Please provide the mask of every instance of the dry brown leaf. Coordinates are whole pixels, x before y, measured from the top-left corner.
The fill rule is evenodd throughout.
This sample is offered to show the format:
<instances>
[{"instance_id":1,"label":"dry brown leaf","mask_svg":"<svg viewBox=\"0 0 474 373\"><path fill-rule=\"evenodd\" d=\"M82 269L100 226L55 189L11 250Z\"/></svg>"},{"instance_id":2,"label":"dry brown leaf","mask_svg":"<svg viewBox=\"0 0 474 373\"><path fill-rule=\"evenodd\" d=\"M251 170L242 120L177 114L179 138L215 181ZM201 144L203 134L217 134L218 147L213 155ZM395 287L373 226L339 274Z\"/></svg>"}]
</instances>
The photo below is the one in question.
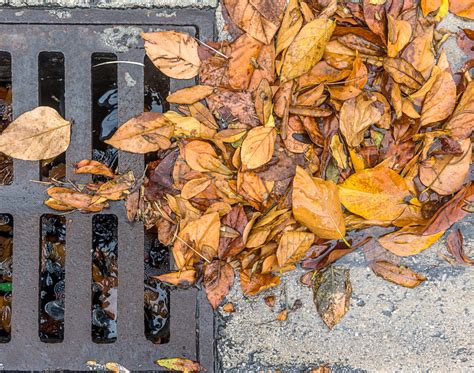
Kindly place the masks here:
<instances>
[{"instance_id":1,"label":"dry brown leaf","mask_svg":"<svg viewBox=\"0 0 474 373\"><path fill-rule=\"evenodd\" d=\"M5 154L13 158L33 161L53 158L66 151L69 145L70 139L71 123L63 119L56 110L45 106L41 106L22 114L7 127L0 135L0 152Z\"/></svg>"},{"instance_id":2,"label":"dry brown leaf","mask_svg":"<svg viewBox=\"0 0 474 373\"><path fill-rule=\"evenodd\" d=\"M112 178L116 176L114 172L107 166L97 161L91 160L83 160L75 164L75 168L74 173L77 174L87 174L100 175Z\"/></svg>"},{"instance_id":3,"label":"dry brown leaf","mask_svg":"<svg viewBox=\"0 0 474 373\"><path fill-rule=\"evenodd\" d=\"M303 24L303 17L300 9L298 0L290 0L287 7L279 30L276 39L276 55L278 55L287 48L288 48L300 30Z\"/></svg>"},{"instance_id":4,"label":"dry brown leaf","mask_svg":"<svg viewBox=\"0 0 474 373\"><path fill-rule=\"evenodd\" d=\"M224 299L233 285L234 281L234 269L227 263L216 260L209 264L205 268L203 282L209 302L213 308L215 310Z\"/></svg>"},{"instance_id":5,"label":"dry brown leaf","mask_svg":"<svg viewBox=\"0 0 474 373\"><path fill-rule=\"evenodd\" d=\"M169 94L166 99L167 102L177 104L183 104L190 105L202 100L208 96L214 91L214 87L203 85L195 85L195 86L184 88Z\"/></svg>"},{"instance_id":6,"label":"dry brown leaf","mask_svg":"<svg viewBox=\"0 0 474 373\"><path fill-rule=\"evenodd\" d=\"M443 231L429 235L424 235L419 227L413 227L407 226L399 230L392 233L390 233L379 238L378 241L383 247L398 256L408 256L417 254L428 248L438 240L444 233Z\"/></svg>"},{"instance_id":7,"label":"dry brown leaf","mask_svg":"<svg viewBox=\"0 0 474 373\"><path fill-rule=\"evenodd\" d=\"M204 141L194 140L184 146L184 158L191 169L201 172L213 172L225 175L231 175L232 171L227 168L219 159L212 145Z\"/></svg>"},{"instance_id":8,"label":"dry brown leaf","mask_svg":"<svg viewBox=\"0 0 474 373\"><path fill-rule=\"evenodd\" d=\"M462 233L460 229L456 229L451 231L446 240L446 246L449 253L453 256L457 263L464 265L474 266L474 259L467 257L464 251L464 242Z\"/></svg>"},{"instance_id":9,"label":"dry brown leaf","mask_svg":"<svg viewBox=\"0 0 474 373\"><path fill-rule=\"evenodd\" d=\"M428 14L433 12L436 10L438 10L441 5L442 0L421 0L420 3L421 8L424 16L426 17Z\"/></svg>"},{"instance_id":10,"label":"dry brown leaf","mask_svg":"<svg viewBox=\"0 0 474 373\"><path fill-rule=\"evenodd\" d=\"M326 45L330 38L335 27L335 22L329 19L323 18L318 18L305 25L300 31L289 47L285 55L280 77L281 81L284 82L298 77L310 71L322 58Z\"/></svg>"},{"instance_id":11,"label":"dry brown leaf","mask_svg":"<svg viewBox=\"0 0 474 373\"><path fill-rule=\"evenodd\" d=\"M121 150L136 153L143 154L163 149L168 149L171 144L170 139L173 134L174 128L173 123L166 118L163 114L156 112L145 112L131 119L122 125L109 140L104 142Z\"/></svg>"},{"instance_id":12,"label":"dry brown leaf","mask_svg":"<svg viewBox=\"0 0 474 373\"><path fill-rule=\"evenodd\" d=\"M276 254L279 266L283 267L289 264L293 264L298 262L302 259L306 252L312 244L315 238L314 234L306 232L291 231L289 232L285 232L281 238Z\"/></svg>"},{"instance_id":13,"label":"dry brown leaf","mask_svg":"<svg viewBox=\"0 0 474 373\"><path fill-rule=\"evenodd\" d=\"M202 177L202 178L193 179L189 181L185 184L181 190L181 197L185 199L190 199L194 197L208 188L212 181L210 178L206 177Z\"/></svg>"},{"instance_id":14,"label":"dry brown leaf","mask_svg":"<svg viewBox=\"0 0 474 373\"><path fill-rule=\"evenodd\" d=\"M431 88L427 93L423 103L421 114L421 125L424 126L437 122L439 122L449 117L453 111L456 103L456 86L450 71L449 70L445 70L438 74Z\"/></svg>"},{"instance_id":15,"label":"dry brown leaf","mask_svg":"<svg viewBox=\"0 0 474 373\"><path fill-rule=\"evenodd\" d=\"M271 87L269 83L266 79L262 79L255 93L255 110L258 117L261 123L265 125L268 121L272 115L273 107L272 100L272 96L273 96Z\"/></svg>"},{"instance_id":16,"label":"dry brown leaf","mask_svg":"<svg viewBox=\"0 0 474 373\"><path fill-rule=\"evenodd\" d=\"M402 84L411 89L416 90L420 89L424 82L424 79L420 72L415 69L412 64L411 64L402 58L390 58L388 57L384 59L383 65L384 69L388 72L394 81L400 84Z\"/></svg>"},{"instance_id":17,"label":"dry brown leaf","mask_svg":"<svg viewBox=\"0 0 474 373\"><path fill-rule=\"evenodd\" d=\"M177 79L190 79L197 76L201 63L198 53L198 42L188 34L174 31L161 31L157 32L142 33L141 36L145 42L145 49L148 56L157 68L169 77Z\"/></svg>"},{"instance_id":18,"label":"dry brown leaf","mask_svg":"<svg viewBox=\"0 0 474 373\"><path fill-rule=\"evenodd\" d=\"M174 124L174 129L173 136L176 137L188 138L186 137L195 138L208 138L210 139L214 137L216 133L215 129L207 126L202 123L195 118L191 116L183 116L173 111L169 111L163 114L168 120Z\"/></svg>"},{"instance_id":19,"label":"dry brown leaf","mask_svg":"<svg viewBox=\"0 0 474 373\"><path fill-rule=\"evenodd\" d=\"M348 210L369 220L392 221L400 217L407 208L407 204L406 200L412 198L409 189L404 179L394 171L388 168L379 166L371 169L367 169L357 172L344 181L339 187L339 194L341 202Z\"/></svg>"},{"instance_id":20,"label":"dry brown leaf","mask_svg":"<svg viewBox=\"0 0 474 373\"><path fill-rule=\"evenodd\" d=\"M448 123L446 124L445 129L449 132L450 136L459 141L471 136L473 128L472 123L474 123L474 81L470 81L467 86L455 110Z\"/></svg>"},{"instance_id":21,"label":"dry brown leaf","mask_svg":"<svg viewBox=\"0 0 474 373\"><path fill-rule=\"evenodd\" d=\"M293 214L296 220L308 228L319 237L329 239L342 239L345 235L345 225L338 193L337 186L332 182L317 178L313 178L302 168L298 166L296 169L296 174L293 181L293 191L292 202Z\"/></svg>"},{"instance_id":22,"label":"dry brown leaf","mask_svg":"<svg viewBox=\"0 0 474 373\"><path fill-rule=\"evenodd\" d=\"M403 266L399 266L390 262L384 261L374 261L370 266L373 271L377 275L389 281L402 286L410 288L414 288L427 279L424 276L420 275L409 268Z\"/></svg>"},{"instance_id":23,"label":"dry brown leaf","mask_svg":"<svg viewBox=\"0 0 474 373\"><path fill-rule=\"evenodd\" d=\"M257 273L249 274L242 270L240 278L241 287L245 295L255 295L271 287L276 286L280 284L280 278L271 274L261 274Z\"/></svg>"},{"instance_id":24,"label":"dry brown leaf","mask_svg":"<svg viewBox=\"0 0 474 373\"><path fill-rule=\"evenodd\" d=\"M344 102L340 112L340 129L348 145L352 147L358 147L363 140L365 131L373 124L377 123L381 118L381 114L375 105L375 100L367 99L361 95Z\"/></svg>"},{"instance_id":25,"label":"dry brown leaf","mask_svg":"<svg viewBox=\"0 0 474 373\"><path fill-rule=\"evenodd\" d=\"M235 24L254 38L265 44L269 44L272 40L280 25L280 18L284 10L286 3L284 0L278 0L274 1L268 0L262 0L258 1L252 0L224 0L223 2L231 18Z\"/></svg>"},{"instance_id":26,"label":"dry brown leaf","mask_svg":"<svg viewBox=\"0 0 474 373\"><path fill-rule=\"evenodd\" d=\"M267 163L272 158L276 137L276 128L259 126L254 128L247 133L247 135L242 144L241 151L241 158L242 166L246 169L255 169Z\"/></svg>"},{"instance_id":27,"label":"dry brown leaf","mask_svg":"<svg viewBox=\"0 0 474 373\"><path fill-rule=\"evenodd\" d=\"M468 0L449 0L449 11L454 14L460 17L468 18L469 19L474 20L474 4L472 1Z\"/></svg>"},{"instance_id":28,"label":"dry brown leaf","mask_svg":"<svg viewBox=\"0 0 474 373\"><path fill-rule=\"evenodd\" d=\"M99 212L108 207L108 204L106 203L106 199L99 198L95 196L84 193L78 192L74 190L66 188L60 187L50 187L47 191L48 195L55 201L47 201L47 205L51 207L59 205L60 206L65 206L69 207L73 209L77 209L86 212ZM58 208L58 210L64 211L64 209Z\"/></svg>"},{"instance_id":29,"label":"dry brown leaf","mask_svg":"<svg viewBox=\"0 0 474 373\"><path fill-rule=\"evenodd\" d=\"M396 57L401 50L408 44L411 38L412 34L412 29L410 24L408 21L397 19L395 19L392 15L388 14L387 16L388 24L388 34L387 53L388 57Z\"/></svg>"},{"instance_id":30,"label":"dry brown leaf","mask_svg":"<svg viewBox=\"0 0 474 373\"><path fill-rule=\"evenodd\" d=\"M468 138L460 142L462 154L457 156L449 154L438 156L433 156L421 162L419 170L420 181L429 188L442 195L448 195L457 192L464 184L469 173L471 161L471 140Z\"/></svg>"},{"instance_id":31,"label":"dry brown leaf","mask_svg":"<svg viewBox=\"0 0 474 373\"><path fill-rule=\"evenodd\" d=\"M314 280L313 287L313 291L314 301L318 312L322 319L329 329L332 329L348 311L352 292L352 288L349 275L349 269L342 267L331 267L318 273Z\"/></svg>"},{"instance_id":32,"label":"dry brown leaf","mask_svg":"<svg viewBox=\"0 0 474 373\"><path fill-rule=\"evenodd\" d=\"M255 68L255 63L261 51L263 44L247 34L244 34L232 43L229 61L229 84L233 89L244 90L248 88Z\"/></svg>"}]
</instances>

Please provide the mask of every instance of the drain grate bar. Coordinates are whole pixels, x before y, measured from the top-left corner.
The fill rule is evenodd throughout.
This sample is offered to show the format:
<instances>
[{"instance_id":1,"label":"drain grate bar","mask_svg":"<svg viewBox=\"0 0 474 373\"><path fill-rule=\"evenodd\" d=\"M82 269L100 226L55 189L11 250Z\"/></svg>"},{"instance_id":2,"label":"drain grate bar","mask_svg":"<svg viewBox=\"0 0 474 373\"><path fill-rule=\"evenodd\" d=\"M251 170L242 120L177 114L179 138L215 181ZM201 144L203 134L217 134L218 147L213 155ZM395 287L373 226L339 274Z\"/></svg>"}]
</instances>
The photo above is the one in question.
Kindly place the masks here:
<instances>
[{"instance_id":1,"label":"drain grate bar","mask_svg":"<svg viewBox=\"0 0 474 373\"><path fill-rule=\"evenodd\" d=\"M0 346L0 361L6 370L85 370L84 362L88 360L117 361L132 370L159 370L153 363L155 359L178 356L200 361L212 373L214 362L213 335L213 316L202 292L195 289L170 291L170 339L168 343L157 345L146 339L144 327L144 230L142 224L128 224L123 204L115 204L103 213L116 215L118 219L118 263L117 340L112 343L96 344L91 339L91 282L92 215L76 213L66 215L65 313L64 328L64 340L60 343L43 343L38 336L40 218L51 211L43 203L46 186L29 181L39 179L39 162L14 161L14 184L0 187L0 213L14 215L12 325L11 341ZM143 9L114 10L96 9L83 10L69 9L69 18L59 18L49 11L36 9L3 9L0 13L0 50L12 53L12 81L14 118L38 105L38 53L43 52L60 52L64 54L65 72L65 117L73 120L71 144L66 154L67 165L92 157L91 53L115 53L118 60L144 62L143 44L139 37L140 30L177 29L205 39L212 39L214 12L206 9L147 10ZM119 63L117 76L119 124L144 110L144 86L143 67ZM144 166L144 156L119 152L119 171L133 170L136 176L141 176ZM193 81L180 81L170 80L171 91L193 84ZM69 167L66 176L87 183L90 179L84 175L74 175Z\"/></svg>"}]
</instances>

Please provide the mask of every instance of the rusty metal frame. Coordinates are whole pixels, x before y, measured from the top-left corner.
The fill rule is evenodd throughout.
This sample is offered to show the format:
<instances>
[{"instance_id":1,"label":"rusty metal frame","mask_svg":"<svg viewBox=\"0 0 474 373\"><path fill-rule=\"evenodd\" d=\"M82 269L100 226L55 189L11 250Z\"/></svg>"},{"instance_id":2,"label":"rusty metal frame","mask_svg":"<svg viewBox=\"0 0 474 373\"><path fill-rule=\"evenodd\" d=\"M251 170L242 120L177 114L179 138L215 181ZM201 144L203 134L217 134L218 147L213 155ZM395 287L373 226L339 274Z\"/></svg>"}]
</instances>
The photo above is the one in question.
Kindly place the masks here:
<instances>
[{"instance_id":1,"label":"rusty metal frame","mask_svg":"<svg viewBox=\"0 0 474 373\"><path fill-rule=\"evenodd\" d=\"M91 341L91 215L76 213L66 215L67 228L65 337L63 343L45 343L40 341L38 334L38 285L40 226L40 215L52 212L43 205L45 186L31 181L39 179L39 162L14 161L14 183L0 187L0 213L8 213L14 217L12 333L10 343L0 344L0 362L5 370L85 370L85 360L115 361L134 371L160 370L152 361L161 358L178 356L198 360L209 371L214 371L214 317L202 291L195 289L172 291L170 297L170 340L168 344L155 345L145 338L143 301L144 283L144 233L142 224L127 222L123 206L117 203L104 213L117 215L119 240L118 337L116 343L98 344ZM138 32L162 29L182 30L207 41L214 37L214 9L129 9L125 10L87 9L69 9L67 17L59 18L52 10L36 9L11 9L1 8L0 13L0 50L11 53L12 61L13 111L14 117L37 106L38 77L37 64L39 51L61 51L65 58L65 84L66 118L73 121L71 144L66 154L67 165L92 156L91 117L91 53L96 52L116 53L118 60L143 62L144 50ZM143 68L135 65L118 64L119 120L122 123L143 110ZM139 176L144 170L144 156L120 152L119 167L120 171L133 170ZM190 85L194 82L170 80L171 91Z\"/></svg>"}]
</instances>

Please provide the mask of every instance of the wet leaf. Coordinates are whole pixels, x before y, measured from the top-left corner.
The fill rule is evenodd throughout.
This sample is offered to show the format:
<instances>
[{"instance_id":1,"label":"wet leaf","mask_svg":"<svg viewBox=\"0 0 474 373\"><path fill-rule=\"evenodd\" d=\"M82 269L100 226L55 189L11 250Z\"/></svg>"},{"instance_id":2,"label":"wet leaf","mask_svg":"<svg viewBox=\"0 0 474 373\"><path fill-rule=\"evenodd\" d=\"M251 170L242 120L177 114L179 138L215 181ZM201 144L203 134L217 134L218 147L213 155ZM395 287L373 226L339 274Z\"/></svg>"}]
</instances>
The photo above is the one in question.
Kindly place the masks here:
<instances>
[{"instance_id":1,"label":"wet leaf","mask_svg":"<svg viewBox=\"0 0 474 373\"><path fill-rule=\"evenodd\" d=\"M323 18L318 18L305 25L300 31L289 47L285 55L280 77L283 82L296 78L311 70L314 65L321 60L327 43L329 40L335 27L335 22L329 19Z\"/></svg>"},{"instance_id":2,"label":"wet leaf","mask_svg":"<svg viewBox=\"0 0 474 373\"><path fill-rule=\"evenodd\" d=\"M349 269L342 267L334 266L322 271L317 274L314 280L312 289L313 289L314 302L320 316L329 329L332 329L348 311L352 292L352 288L349 275Z\"/></svg>"},{"instance_id":3,"label":"wet leaf","mask_svg":"<svg viewBox=\"0 0 474 373\"><path fill-rule=\"evenodd\" d=\"M467 257L464 251L464 242L462 233L460 229L456 229L451 231L446 240L446 246L448 251L455 259L457 263L470 266L474 265L474 259Z\"/></svg>"},{"instance_id":4,"label":"wet leaf","mask_svg":"<svg viewBox=\"0 0 474 373\"><path fill-rule=\"evenodd\" d=\"M5 154L13 158L33 161L53 158L66 151L69 145L70 139L71 123L63 119L56 110L45 106L41 106L22 114L7 127L0 135L0 152Z\"/></svg>"},{"instance_id":5,"label":"wet leaf","mask_svg":"<svg viewBox=\"0 0 474 373\"><path fill-rule=\"evenodd\" d=\"M204 369L200 364L191 360L182 358L168 358L166 359L155 360L155 363L160 366L164 367L164 368L187 373L199 371L203 371Z\"/></svg>"},{"instance_id":6,"label":"wet leaf","mask_svg":"<svg viewBox=\"0 0 474 373\"><path fill-rule=\"evenodd\" d=\"M208 96L214 91L214 87L203 85L197 85L190 87L181 89L168 95L166 99L167 102L177 104L185 104L189 105L202 100Z\"/></svg>"},{"instance_id":7,"label":"wet leaf","mask_svg":"<svg viewBox=\"0 0 474 373\"><path fill-rule=\"evenodd\" d=\"M148 56L155 66L167 76L176 79L190 79L197 76L201 62L198 53L198 44L189 34L173 31L163 31L157 32L142 33L141 36L145 42L145 49Z\"/></svg>"},{"instance_id":8,"label":"wet leaf","mask_svg":"<svg viewBox=\"0 0 474 373\"><path fill-rule=\"evenodd\" d=\"M281 268L289 264L297 263L302 259L306 252L312 244L315 238L314 234L306 232L291 231L283 234L278 247L276 255L277 255L278 263Z\"/></svg>"},{"instance_id":9,"label":"wet leaf","mask_svg":"<svg viewBox=\"0 0 474 373\"><path fill-rule=\"evenodd\" d=\"M259 126L252 129L248 133L242 144L241 151L241 161L245 169L255 169L267 163L271 159L273 154L276 136L276 128Z\"/></svg>"},{"instance_id":10,"label":"wet leaf","mask_svg":"<svg viewBox=\"0 0 474 373\"><path fill-rule=\"evenodd\" d=\"M322 238L331 239L340 239L345 237L345 229L344 220L340 203L337 187L334 183L318 178L313 178L302 168L298 166L296 169L296 174L293 183L293 194L292 198L293 210L293 214L296 220L310 229L313 233Z\"/></svg>"},{"instance_id":11,"label":"wet leaf","mask_svg":"<svg viewBox=\"0 0 474 373\"><path fill-rule=\"evenodd\" d=\"M392 221L400 217L407 208L406 198L412 198L407 185L403 178L391 169L379 166L375 168L358 171L347 179L339 187L339 194L342 204L351 212L370 220L379 220Z\"/></svg>"},{"instance_id":12,"label":"wet leaf","mask_svg":"<svg viewBox=\"0 0 474 373\"><path fill-rule=\"evenodd\" d=\"M349 146L356 147L362 142L365 131L369 128L371 124L377 123L381 118L381 114L375 105L375 101L362 96L358 96L344 102L341 109L340 116L340 129Z\"/></svg>"},{"instance_id":13,"label":"wet leaf","mask_svg":"<svg viewBox=\"0 0 474 373\"><path fill-rule=\"evenodd\" d=\"M420 275L409 268L404 266L399 266L390 262L384 261L374 261L370 266L373 271L377 275L389 281L402 286L410 288L414 288L427 279L424 276Z\"/></svg>"},{"instance_id":14,"label":"wet leaf","mask_svg":"<svg viewBox=\"0 0 474 373\"><path fill-rule=\"evenodd\" d=\"M216 260L209 264L205 268L203 282L209 302L213 308L215 310L224 299L233 285L234 281L234 269L227 263Z\"/></svg>"},{"instance_id":15,"label":"wet leaf","mask_svg":"<svg viewBox=\"0 0 474 373\"><path fill-rule=\"evenodd\" d=\"M168 149L171 144L170 139L174 132L173 123L166 118L163 114L155 112L145 112L131 119L122 125L109 140L104 142L118 149L134 153L144 154L162 149Z\"/></svg>"}]
</instances>

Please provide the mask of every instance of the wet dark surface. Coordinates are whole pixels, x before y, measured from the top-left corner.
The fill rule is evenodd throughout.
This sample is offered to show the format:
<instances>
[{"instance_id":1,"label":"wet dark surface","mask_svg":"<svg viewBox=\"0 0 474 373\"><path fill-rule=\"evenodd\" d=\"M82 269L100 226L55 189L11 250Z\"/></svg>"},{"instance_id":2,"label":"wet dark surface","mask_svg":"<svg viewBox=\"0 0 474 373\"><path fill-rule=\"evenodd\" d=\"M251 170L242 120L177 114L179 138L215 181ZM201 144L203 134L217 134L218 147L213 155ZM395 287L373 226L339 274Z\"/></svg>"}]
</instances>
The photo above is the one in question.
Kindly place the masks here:
<instances>
[{"instance_id":1,"label":"wet dark surface","mask_svg":"<svg viewBox=\"0 0 474 373\"><path fill-rule=\"evenodd\" d=\"M169 272L169 249L158 241L156 232L152 231L148 231L145 235L145 286L144 299L145 321L145 332L146 338L157 344L168 343L170 336L169 313L169 288L159 281L152 279L151 276L156 276L164 273Z\"/></svg>"},{"instance_id":2,"label":"wet dark surface","mask_svg":"<svg viewBox=\"0 0 474 373\"><path fill-rule=\"evenodd\" d=\"M91 60L92 66L91 70L92 78L92 138L93 150L92 159L103 163L115 170L117 166L118 158L118 150L104 143L104 141L110 138L119 126L118 117L118 101L117 78L117 64L111 64L96 66L100 64L109 62L116 61L117 57L113 54L107 53L94 53ZM95 182L103 180L95 175L93 178Z\"/></svg>"},{"instance_id":3,"label":"wet dark surface","mask_svg":"<svg viewBox=\"0 0 474 373\"><path fill-rule=\"evenodd\" d=\"M65 266L66 244L66 229L65 225L66 221L64 216L48 214L41 217L41 238L40 297L39 334L41 340L45 342L61 342L64 338L65 284Z\"/></svg>"},{"instance_id":4,"label":"wet dark surface","mask_svg":"<svg viewBox=\"0 0 474 373\"><path fill-rule=\"evenodd\" d=\"M11 71L11 58L10 53L0 52L0 134L9 125L12 120L12 97L11 82L12 78ZM0 153L0 185L8 185L12 183L13 179L13 159L2 153Z\"/></svg>"},{"instance_id":5,"label":"wet dark surface","mask_svg":"<svg viewBox=\"0 0 474 373\"><path fill-rule=\"evenodd\" d=\"M117 260L118 250L118 221L116 215L95 215L92 220L93 228L92 270L92 338L94 342L101 343L109 343L114 342L117 338L117 298L118 276Z\"/></svg>"},{"instance_id":6,"label":"wet dark surface","mask_svg":"<svg viewBox=\"0 0 474 373\"><path fill-rule=\"evenodd\" d=\"M11 289L12 283L12 257L13 235L13 219L11 215L5 214L0 214L0 342L8 342L10 339L11 313L11 301L12 293Z\"/></svg>"},{"instance_id":7,"label":"wet dark surface","mask_svg":"<svg viewBox=\"0 0 474 373\"><path fill-rule=\"evenodd\" d=\"M59 52L41 52L38 57L38 101L40 106L47 106L56 110L63 117L65 117L65 76L64 55ZM47 181L52 179L61 180L65 180L66 164L66 157L64 153L50 160L44 160L40 162L41 171L40 175L42 180Z\"/></svg>"}]
</instances>

